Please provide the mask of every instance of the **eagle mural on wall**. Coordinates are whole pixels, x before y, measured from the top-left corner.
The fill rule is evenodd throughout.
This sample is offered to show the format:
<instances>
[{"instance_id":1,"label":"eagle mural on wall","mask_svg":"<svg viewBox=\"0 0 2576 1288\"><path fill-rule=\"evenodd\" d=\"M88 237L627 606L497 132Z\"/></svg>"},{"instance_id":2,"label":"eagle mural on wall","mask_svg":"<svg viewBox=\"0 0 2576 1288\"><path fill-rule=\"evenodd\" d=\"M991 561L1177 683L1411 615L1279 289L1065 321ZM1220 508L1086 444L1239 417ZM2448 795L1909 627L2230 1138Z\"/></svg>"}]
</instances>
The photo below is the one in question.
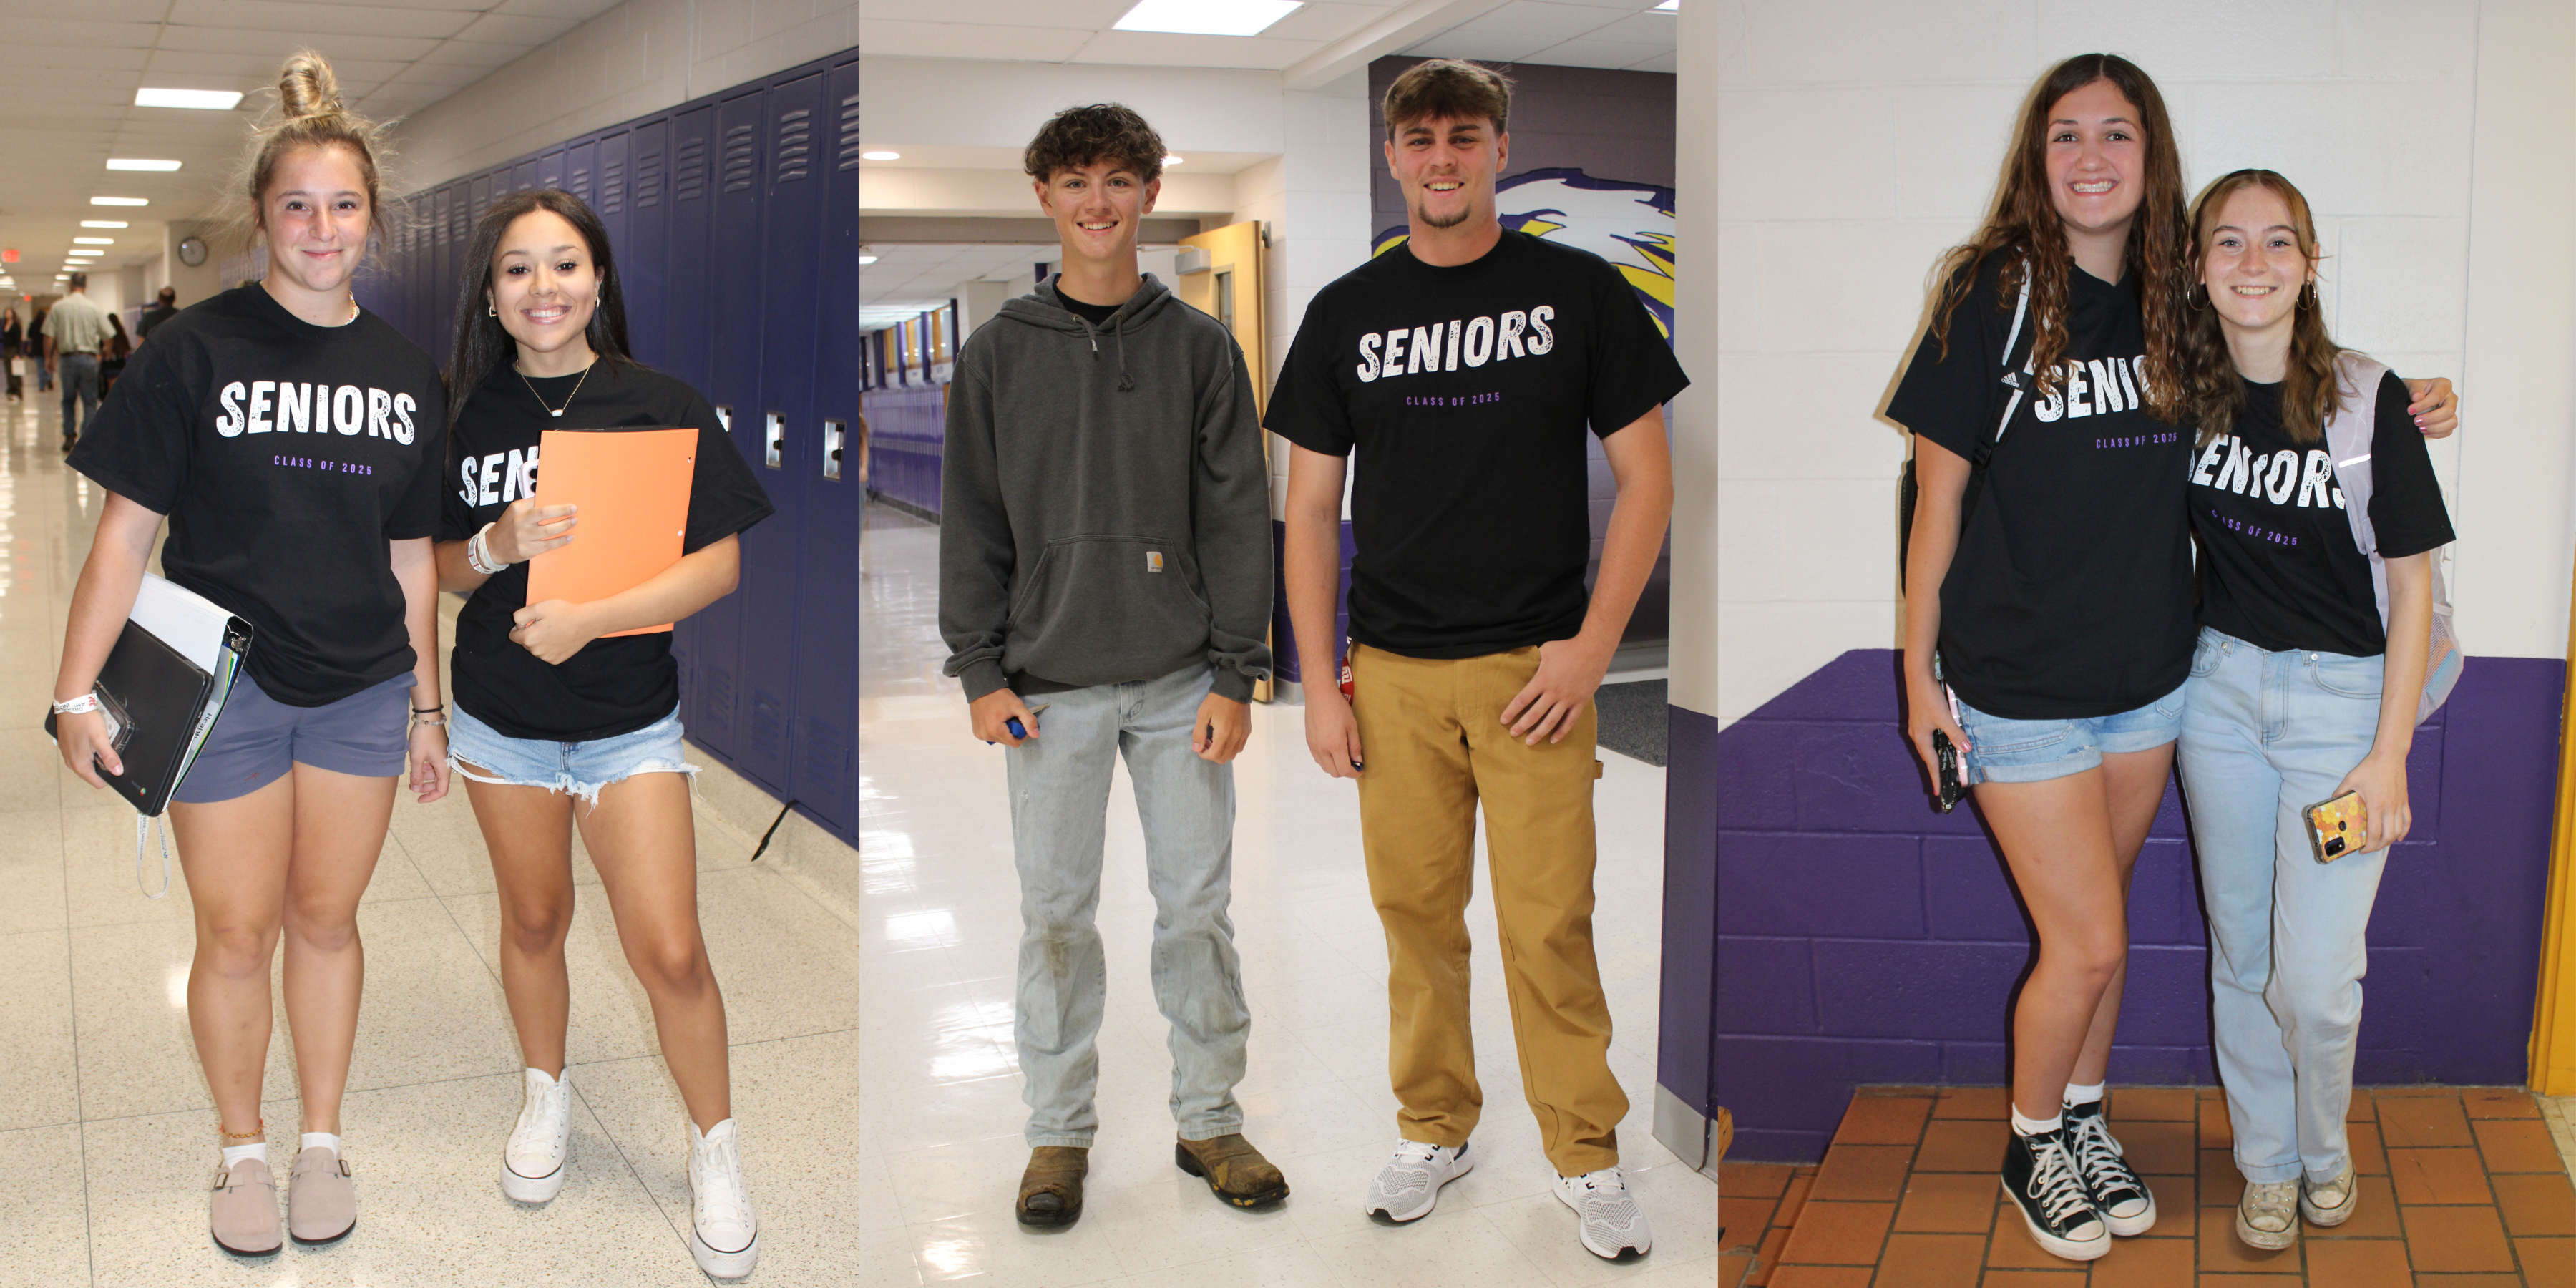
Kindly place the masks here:
<instances>
[{"instance_id":1,"label":"eagle mural on wall","mask_svg":"<svg viewBox=\"0 0 2576 1288\"><path fill-rule=\"evenodd\" d=\"M1591 177L1578 168L1548 168L1525 172L1502 180L1496 185L1502 227L1577 246L1602 257L1621 271L1670 344L1674 316L1675 208L1673 188ZM1373 241L1372 254L1382 254L1407 239L1409 231L1401 226L1380 233Z\"/></svg>"}]
</instances>

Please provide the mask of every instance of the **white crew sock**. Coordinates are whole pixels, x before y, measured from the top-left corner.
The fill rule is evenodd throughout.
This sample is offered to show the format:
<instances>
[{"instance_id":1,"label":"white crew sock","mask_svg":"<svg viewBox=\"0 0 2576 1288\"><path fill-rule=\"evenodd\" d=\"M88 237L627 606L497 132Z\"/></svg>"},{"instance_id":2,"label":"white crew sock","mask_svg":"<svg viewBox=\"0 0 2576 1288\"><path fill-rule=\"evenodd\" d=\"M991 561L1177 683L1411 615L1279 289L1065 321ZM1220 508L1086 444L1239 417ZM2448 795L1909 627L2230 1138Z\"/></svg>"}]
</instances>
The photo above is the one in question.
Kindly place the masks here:
<instances>
[{"instance_id":1,"label":"white crew sock","mask_svg":"<svg viewBox=\"0 0 2576 1288\"><path fill-rule=\"evenodd\" d=\"M245 1161L266 1161L266 1142L262 1140L240 1145L229 1146L222 1149L222 1166L228 1168Z\"/></svg>"},{"instance_id":2,"label":"white crew sock","mask_svg":"<svg viewBox=\"0 0 2576 1288\"><path fill-rule=\"evenodd\" d=\"M304 1132L301 1136L299 1149L328 1148L337 1156L343 1151L340 1135L330 1133Z\"/></svg>"},{"instance_id":3,"label":"white crew sock","mask_svg":"<svg viewBox=\"0 0 2576 1288\"><path fill-rule=\"evenodd\" d=\"M2058 1131L2063 1127L2063 1113L2042 1120L2025 1117L2015 1106L2011 1112L2012 1129L2018 1135L2029 1136Z\"/></svg>"},{"instance_id":4,"label":"white crew sock","mask_svg":"<svg viewBox=\"0 0 2576 1288\"><path fill-rule=\"evenodd\" d=\"M2101 1102L2104 1096L2106 1084L2102 1083L2083 1085L2069 1083L2065 1090L2063 1102L2066 1106L2077 1106Z\"/></svg>"}]
</instances>

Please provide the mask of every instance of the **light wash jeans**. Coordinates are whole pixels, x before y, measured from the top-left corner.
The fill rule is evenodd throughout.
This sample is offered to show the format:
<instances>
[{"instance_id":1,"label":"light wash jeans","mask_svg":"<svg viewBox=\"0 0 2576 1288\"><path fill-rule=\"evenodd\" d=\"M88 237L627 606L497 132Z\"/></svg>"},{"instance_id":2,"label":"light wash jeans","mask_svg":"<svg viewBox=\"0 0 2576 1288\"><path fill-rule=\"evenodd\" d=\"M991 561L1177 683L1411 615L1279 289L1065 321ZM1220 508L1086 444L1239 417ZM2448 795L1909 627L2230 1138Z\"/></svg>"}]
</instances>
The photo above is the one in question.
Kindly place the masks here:
<instances>
[{"instance_id":1,"label":"light wash jeans","mask_svg":"<svg viewBox=\"0 0 2576 1288\"><path fill-rule=\"evenodd\" d=\"M1180 1138L1199 1141L1240 1131L1243 1116L1232 1090L1244 1073L1249 1021L1228 914L1234 797L1231 766L1203 761L1192 748L1192 724L1212 681L1212 668L1197 665L1152 681L1113 684L1031 697L1040 735L1007 752L1008 778L1023 922L1016 991L1015 1034L1030 1118L1024 1134L1029 1146L1090 1146L1099 1121L1093 1104L1098 1068L1096 1043L1105 997L1104 951L1094 923L1103 861L1106 810L1115 758L1124 756L1146 839L1147 885L1157 905L1150 975L1158 1007L1171 1025L1168 1046L1174 1063L1170 1104Z\"/></svg>"},{"instance_id":2,"label":"light wash jeans","mask_svg":"<svg viewBox=\"0 0 2576 1288\"><path fill-rule=\"evenodd\" d=\"M2345 1127L2363 998L2365 936L2387 851L2350 855L2320 865L2306 839L2303 811L2329 798L2373 744L2379 713L2384 659L2317 652L2272 652L2204 627L2196 650L2177 750L2212 936L2211 966L2216 1057L2229 1105L2237 1165L2248 1182L2331 1181L2349 1161Z\"/></svg>"}]
</instances>

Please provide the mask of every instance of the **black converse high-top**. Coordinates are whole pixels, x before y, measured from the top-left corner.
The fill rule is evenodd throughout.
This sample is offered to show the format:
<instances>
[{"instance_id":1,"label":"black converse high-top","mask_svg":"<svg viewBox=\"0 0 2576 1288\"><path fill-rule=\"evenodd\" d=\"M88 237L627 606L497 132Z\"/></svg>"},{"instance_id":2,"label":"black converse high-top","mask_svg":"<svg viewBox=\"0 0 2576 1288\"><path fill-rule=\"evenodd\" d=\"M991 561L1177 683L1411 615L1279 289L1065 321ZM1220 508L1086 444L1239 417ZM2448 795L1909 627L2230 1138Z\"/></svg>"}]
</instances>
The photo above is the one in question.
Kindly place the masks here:
<instances>
[{"instance_id":1,"label":"black converse high-top","mask_svg":"<svg viewBox=\"0 0 2576 1288\"><path fill-rule=\"evenodd\" d=\"M2113 1236L2129 1237L2143 1234L2156 1223L2154 1196L2126 1162L2121 1144L2109 1132L2101 1100L2079 1105L2063 1107L2064 1131L2078 1171L2097 1209Z\"/></svg>"},{"instance_id":2,"label":"black converse high-top","mask_svg":"<svg viewBox=\"0 0 2576 1288\"><path fill-rule=\"evenodd\" d=\"M2031 1135L2011 1132L2001 1176L2003 1187L2019 1208L2033 1239L2044 1249L2061 1258L2086 1262L2104 1256L2111 1247L2111 1238L2076 1167L2064 1128Z\"/></svg>"}]
</instances>

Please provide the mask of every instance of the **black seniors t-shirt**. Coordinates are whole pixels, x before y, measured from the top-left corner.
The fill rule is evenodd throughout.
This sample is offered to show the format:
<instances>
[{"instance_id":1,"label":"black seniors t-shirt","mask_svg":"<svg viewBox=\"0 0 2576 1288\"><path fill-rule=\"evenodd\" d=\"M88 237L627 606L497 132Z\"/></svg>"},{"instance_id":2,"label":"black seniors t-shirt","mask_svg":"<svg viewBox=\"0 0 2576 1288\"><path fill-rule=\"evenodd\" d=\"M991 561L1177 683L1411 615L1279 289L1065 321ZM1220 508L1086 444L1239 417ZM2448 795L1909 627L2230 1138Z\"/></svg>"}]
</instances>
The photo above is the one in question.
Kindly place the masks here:
<instances>
[{"instance_id":1,"label":"black seniors t-shirt","mask_svg":"<svg viewBox=\"0 0 2576 1288\"><path fill-rule=\"evenodd\" d=\"M1308 450L1337 457L1356 452L1351 507L1355 546L1349 602L1350 635L1360 643L1420 658L1451 659L1487 655L1577 634L1589 603L1583 579L1591 550L1585 429L1606 437L1634 423L1689 383L1648 314L1618 270L1588 252L1507 230L1493 249L1469 264L1435 268L1398 245L1325 287L1308 306L1269 406L1266 427Z\"/></svg>"},{"instance_id":2,"label":"black seniors t-shirt","mask_svg":"<svg viewBox=\"0 0 2576 1288\"><path fill-rule=\"evenodd\" d=\"M2387 646L2369 562L2355 541L2327 443L2295 444L2281 425L2281 385L2245 382L2246 401L2230 434L2218 437L2196 455L2189 477L2190 514L2202 548L2200 622L2268 651L2321 651L2353 656L2381 656ZM2407 412L2410 395L2398 375L2385 374L2377 390L2369 468L2373 471L2369 518L2383 559L2403 558L2445 545L2455 538L2421 432Z\"/></svg>"},{"instance_id":3,"label":"black seniors t-shirt","mask_svg":"<svg viewBox=\"0 0 2576 1288\"><path fill-rule=\"evenodd\" d=\"M2192 445L2185 433L2142 410L2143 321L2135 271L2116 287L2068 265L2069 335L2053 393L2023 397L1992 453L1983 488L1965 522L1941 594L1939 649L1945 679L1968 706L2014 720L2090 718L2133 710L2169 693L2187 679L2193 642L2191 563L2183 494ZM1964 458L1974 459L1981 440L1992 436L2012 392L2000 383L2012 307L1994 308L2006 256L1997 252L1978 264L1975 283L1952 317L1947 358L1927 336L1889 403L1888 417ZM2024 353L2034 319L2024 320Z\"/></svg>"},{"instance_id":4,"label":"black seniors t-shirt","mask_svg":"<svg viewBox=\"0 0 2576 1288\"><path fill-rule=\"evenodd\" d=\"M256 632L246 667L265 693L290 706L322 706L414 669L402 588L391 570L389 542L433 535L445 415L438 372L426 354L371 312L337 328L305 323L255 283L223 293L173 316L138 350L68 462L111 491L170 518L161 562L166 577L250 622Z\"/></svg>"},{"instance_id":5,"label":"black seniors t-shirt","mask_svg":"<svg viewBox=\"0 0 2576 1288\"><path fill-rule=\"evenodd\" d=\"M630 363L601 360L584 377L524 378L507 363L497 366L468 398L458 417L438 529L441 541L465 540L498 517L510 503L534 494L543 430L658 426L699 429L683 548L691 553L767 518L774 509L711 406L693 389L673 377ZM451 679L458 707L510 738L580 742L612 737L649 726L670 713L678 703L678 680L669 631L595 639L561 664L548 664L509 638L516 611L526 605L527 564L523 561L489 577L460 608L451 658Z\"/></svg>"}]
</instances>

